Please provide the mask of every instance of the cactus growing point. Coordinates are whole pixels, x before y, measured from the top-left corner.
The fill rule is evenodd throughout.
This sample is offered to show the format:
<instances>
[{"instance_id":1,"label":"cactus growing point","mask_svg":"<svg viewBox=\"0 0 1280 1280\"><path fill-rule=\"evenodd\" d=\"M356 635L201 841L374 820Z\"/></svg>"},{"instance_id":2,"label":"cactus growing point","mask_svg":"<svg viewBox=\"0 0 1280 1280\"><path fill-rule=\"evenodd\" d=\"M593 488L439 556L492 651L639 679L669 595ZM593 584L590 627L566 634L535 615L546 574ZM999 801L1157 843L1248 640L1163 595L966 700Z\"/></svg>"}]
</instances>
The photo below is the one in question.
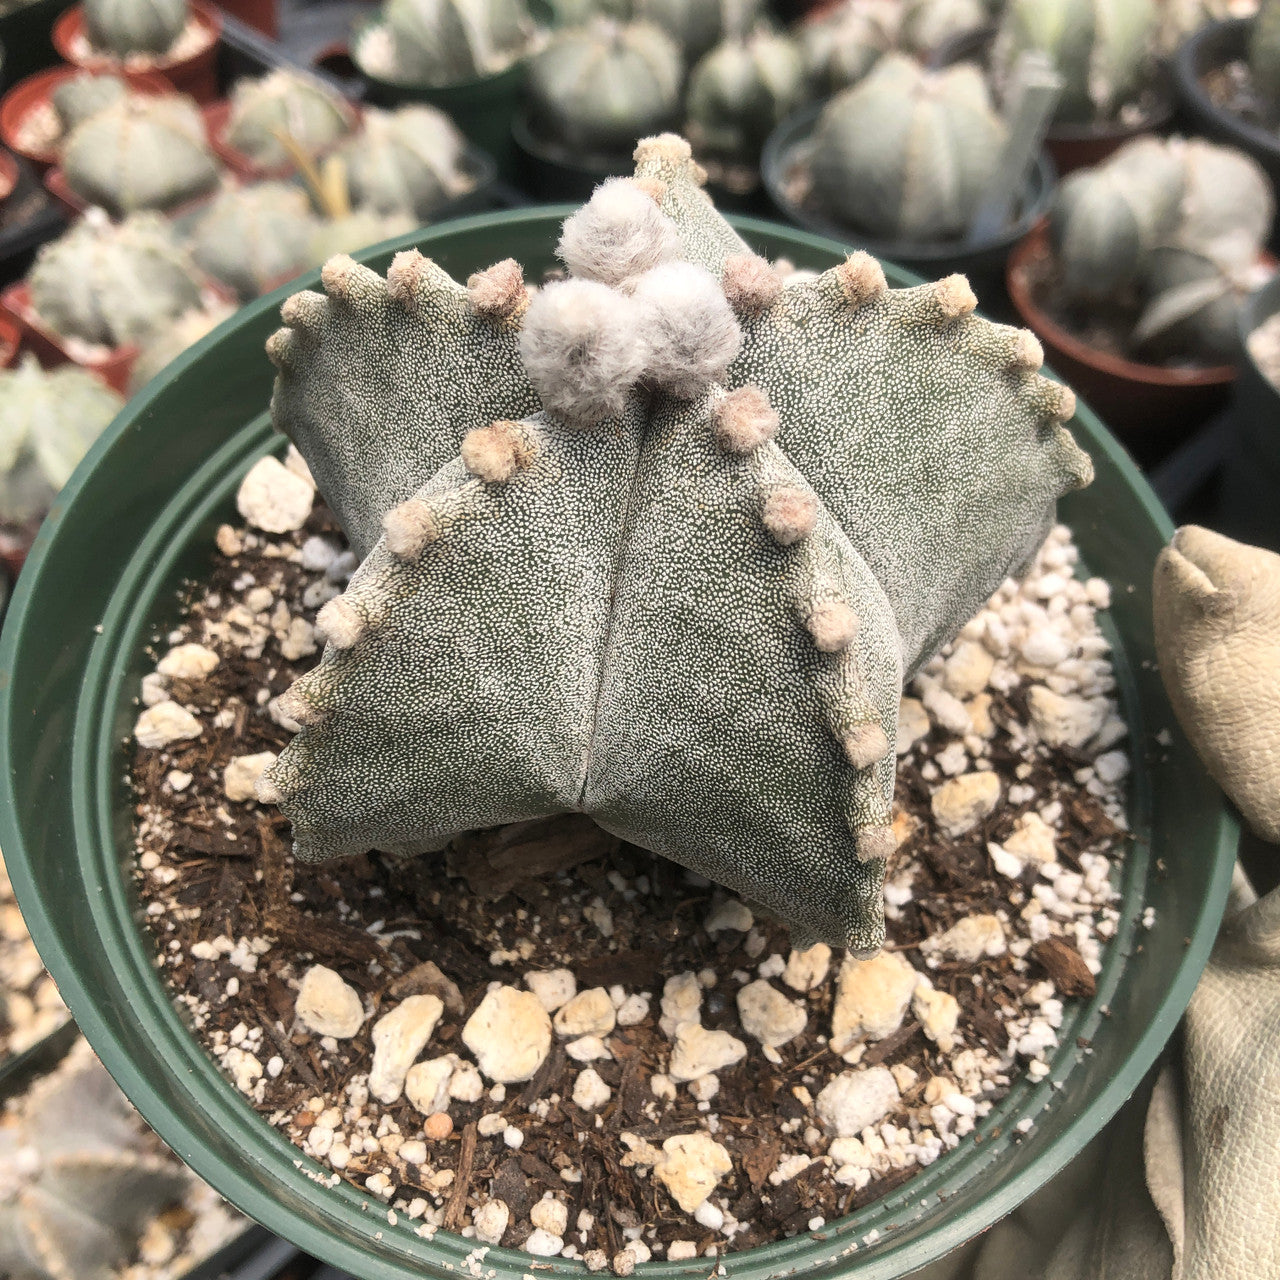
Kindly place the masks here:
<instances>
[{"instance_id":1,"label":"cactus growing point","mask_svg":"<svg viewBox=\"0 0 1280 1280\"><path fill-rule=\"evenodd\" d=\"M863 253L809 282L786 287L713 210L684 140L667 135L640 144L636 180L611 180L565 225L559 251L573 278L530 294L514 261L500 263L461 285L415 252L398 255L385 279L341 257L325 265L325 294L295 294L267 348L280 370L272 403L275 424L295 441L364 563L318 621L329 642L322 661L284 696L281 708L303 727L258 787L293 820L297 854L310 861L370 847L406 854L439 849L460 832L542 814L582 810L610 831L687 865L784 915L797 938L822 937L866 951L881 945L884 860L892 853L893 742L902 680L961 626L1002 579L1028 561L1048 529L1057 496L1090 480L1091 466L1062 425L1075 409L1071 392L1038 375L1039 345L1027 334L978 319L964 279L889 291L879 266Z\"/></svg>"}]
</instances>

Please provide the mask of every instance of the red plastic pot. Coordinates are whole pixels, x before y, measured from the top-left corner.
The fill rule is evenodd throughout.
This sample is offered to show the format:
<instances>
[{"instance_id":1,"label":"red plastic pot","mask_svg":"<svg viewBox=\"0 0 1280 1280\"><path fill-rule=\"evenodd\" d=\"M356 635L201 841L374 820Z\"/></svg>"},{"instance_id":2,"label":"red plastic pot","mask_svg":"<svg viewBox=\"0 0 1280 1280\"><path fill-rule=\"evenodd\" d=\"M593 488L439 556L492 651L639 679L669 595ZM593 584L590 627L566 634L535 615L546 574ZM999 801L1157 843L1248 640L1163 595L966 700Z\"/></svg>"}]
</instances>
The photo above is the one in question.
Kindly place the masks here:
<instances>
[{"instance_id":1,"label":"red plastic pot","mask_svg":"<svg viewBox=\"0 0 1280 1280\"><path fill-rule=\"evenodd\" d=\"M252 181L290 177L295 171L295 166L288 164L272 168L265 168L257 164L250 156L231 145L225 138L232 104L224 98L205 105L202 109L210 147L222 162L241 179ZM361 117L360 108L342 99L340 105L347 122L347 133L335 145L339 145L359 127Z\"/></svg>"},{"instance_id":2,"label":"red plastic pot","mask_svg":"<svg viewBox=\"0 0 1280 1280\"><path fill-rule=\"evenodd\" d=\"M0 140L11 150L25 157L42 171L57 162L59 152L54 148L46 149L20 145L23 125L29 113L50 103L53 94L59 86L83 72L82 67L63 65L38 72L14 84L0 100ZM129 77L131 87L139 93L158 96L174 92L172 84L157 72L139 71Z\"/></svg>"},{"instance_id":3,"label":"red plastic pot","mask_svg":"<svg viewBox=\"0 0 1280 1280\"><path fill-rule=\"evenodd\" d=\"M138 83L140 79L158 73L176 90L190 95L202 103L214 100L218 92L217 71L218 38L222 27L222 17L218 10L200 0L190 0L191 14L205 36L200 48L184 58L159 57L146 69L133 68L110 56L88 52L84 32L82 7L77 5L63 13L53 25L52 41L60 57L78 67L97 72L109 71L122 76L131 83Z\"/></svg>"},{"instance_id":4,"label":"red plastic pot","mask_svg":"<svg viewBox=\"0 0 1280 1280\"><path fill-rule=\"evenodd\" d=\"M13 192L18 183L19 175L19 169L15 157L8 151L0 150L0 202L6 200Z\"/></svg>"},{"instance_id":5,"label":"red plastic pot","mask_svg":"<svg viewBox=\"0 0 1280 1280\"><path fill-rule=\"evenodd\" d=\"M1049 365L1106 421L1140 461L1150 462L1163 456L1225 405L1237 376L1236 366L1226 365L1178 368L1140 363L1093 348L1059 324L1037 302L1033 285L1036 268L1052 255L1046 224L1042 223L1016 246L1008 261L1006 280L1009 296L1022 321L1041 340Z\"/></svg>"},{"instance_id":6,"label":"red plastic pot","mask_svg":"<svg viewBox=\"0 0 1280 1280\"><path fill-rule=\"evenodd\" d=\"M18 325L6 316L0 314L0 368L8 368L15 362L21 342L21 331Z\"/></svg>"}]
</instances>

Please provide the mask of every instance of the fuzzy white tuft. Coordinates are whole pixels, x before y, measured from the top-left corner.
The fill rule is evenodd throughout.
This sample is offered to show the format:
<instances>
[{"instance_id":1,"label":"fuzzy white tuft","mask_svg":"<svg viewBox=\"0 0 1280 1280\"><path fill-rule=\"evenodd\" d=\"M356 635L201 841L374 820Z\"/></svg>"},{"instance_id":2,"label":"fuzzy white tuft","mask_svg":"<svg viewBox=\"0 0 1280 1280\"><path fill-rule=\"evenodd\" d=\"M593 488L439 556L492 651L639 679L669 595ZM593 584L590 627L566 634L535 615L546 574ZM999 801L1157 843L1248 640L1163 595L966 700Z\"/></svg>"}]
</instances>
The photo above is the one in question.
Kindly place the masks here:
<instances>
[{"instance_id":1,"label":"fuzzy white tuft","mask_svg":"<svg viewBox=\"0 0 1280 1280\"><path fill-rule=\"evenodd\" d=\"M767 261L759 255L748 253L731 255L726 258L723 273L723 286L725 295L732 308L740 314L755 315L769 308L777 299L783 288L783 281Z\"/></svg>"},{"instance_id":2,"label":"fuzzy white tuft","mask_svg":"<svg viewBox=\"0 0 1280 1280\"><path fill-rule=\"evenodd\" d=\"M316 725L325 718L324 714L292 685L276 699L276 707L280 713L300 726Z\"/></svg>"},{"instance_id":3,"label":"fuzzy white tuft","mask_svg":"<svg viewBox=\"0 0 1280 1280\"><path fill-rule=\"evenodd\" d=\"M880 724L873 722L868 722L856 726L847 732L842 739L842 744L850 764L857 770L864 770L887 756L889 746L886 734Z\"/></svg>"},{"instance_id":4,"label":"fuzzy white tuft","mask_svg":"<svg viewBox=\"0 0 1280 1280\"><path fill-rule=\"evenodd\" d=\"M460 449L462 461L471 474L488 483L504 483L510 481L518 471L529 465L535 454L535 447L519 423L508 420L498 420L486 427L474 429L463 438Z\"/></svg>"},{"instance_id":5,"label":"fuzzy white tuft","mask_svg":"<svg viewBox=\"0 0 1280 1280\"><path fill-rule=\"evenodd\" d=\"M847 650L855 641L858 631L858 619L856 613L843 601L821 601L814 605L806 621L815 645L823 653L837 653Z\"/></svg>"},{"instance_id":6,"label":"fuzzy white tuft","mask_svg":"<svg viewBox=\"0 0 1280 1280\"><path fill-rule=\"evenodd\" d=\"M817 512L817 502L815 496L805 489L791 485L778 485L769 490L765 499L763 511L763 521L767 530L777 543L783 546L790 546L811 534L815 524Z\"/></svg>"},{"instance_id":7,"label":"fuzzy white tuft","mask_svg":"<svg viewBox=\"0 0 1280 1280\"><path fill-rule=\"evenodd\" d=\"M324 295L308 290L304 290L290 296L281 306L281 317L285 324L294 329L313 330L319 329L326 319L328 303Z\"/></svg>"},{"instance_id":8,"label":"fuzzy white tuft","mask_svg":"<svg viewBox=\"0 0 1280 1280\"><path fill-rule=\"evenodd\" d=\"M548 411L573 426L588 427L620 412L630 391L645 369L648 351L641 333L639 308L632 298L595 281L573 280L551 284L536 292L526 313L519 347L526 374Z\"/></svg>"},{"instance_id":9,"label":"fuzzy white tuft","mask_svg":"<svg viewBox=\"0 0 1280 1280\"><path fill-rule=\"evenodd\" d=\"M852 306L859 306L878 299L887 291L887 281L880 263L865 251L857 251L849 256L846 261L834 269L836 278L845 297Z\"/></svg>"},{"instance_id":10,"label":"fuzzy white tuft","mask_svg":"<svg viewBox=\"0 0 1280 1280\"><path fill-rule=\"evenodd\" d=\"M775 435L779 425L779 417L761 388L750 384L726 394L715 408L713 419L713 430L719 446L728 453L744 456L751 453Z\"/></svg>"},{"instance_id":11,"label":"fuzzy white tuft","mask_svg":"<svg viewBox=\"0 0 1280 1280\"><path fill-rule=\"evenodd\" d=\"M359 640L365 629L365 622L350 603L340 596L326 603L319 611L316 618L316 627L336 649L349 649Z\"/></svg>"},{"instance_id":12,"label":"fuzzy white tuft","mask_svg":"<svg viewBox=\"0 0 1280 1280\"><path fill-rule=\"evenodd\" d=\"M897 849L897 840L891 827L887 826L864 827L856 835L856 849L858 858L864 862L880 859L887 860Z\"/></svg>"},{"instance_id":13,"label":"fuzzy white tuft","mask_svg":"<svg viewBox=\"0 0 1280 1280\"><path fill-rule=\"evenodd\" d=\"M283 800L283 795L278 786L272 779L270 770L266 770L254 782L255 797L261 803L267 805L277 805Z\"/></svg>"},{"instance_id":14,"label":"fuzzy white tuft","mask_svg":"<svg viewBox=\"0 0 1280 1280\"><path fill-rule=\"evenodd\" d=\"M1044 361L1043 347L1037 337L1029 330L1021 329L1015 331L1011 344L1009 363L1010 369L1032 372L1039 370L1042 366Z\"/></svg>"},{"instance_id":15,"label":"fuzzy white tuft","mask_svg":"<svg viewBox=\"0 0 1280 1280\"><path fill-rule=\"evenodd\" d=\"M642 321L649 357L645 372L646 380L682 398L694 398L725 376L728 367L740 349L742 338L740 327L719 283L704 268L683 262L662 265L635 280L633 294L642 312Z\"/></svg>"},{"instance_id":16,"label":"fuzzy white tuft","mask_svg":"<svg viewBox=\"0 0 1280 1280\"><path fill-rule=\"evenodd\" d=\"M628 178L612 178L598 187L589 201L564 222L557 253L574 276L616 286L665 262L680 258L681 245L677 226L659 210L653 199Z\"/></svg>"},{"instance_id":17,"label":"fuzzy white tuft","mask_svg":"<svg viewBox=\"0 0 1280 1280\"><path fill-rule=\"evenodd\" d=\"M417 559L426 545L440 538L442 530L439 517L430 503L417 499L410 499L385 513L383 520L383 527L388 549L398 558L408 560Z\"/></svg>"},{"instance_id":18,"label":"fuzzy white tuft","mask_svg":"<svg viewBox=\"0 0 1280 1280\"><path fill-rule=\"evenodd\" d=\"M966 277L961 274L953 274L939 281L933 286L935 303L941 317L945 320L957 319L972 312L977 307L977 299Z\"/></svg>"},{"instance_id":19,"label":"fuzzy white tuft","mask_svg":"<svg viewBox=\"0 0 1280 1280\"><path fill-rule=\"evenodd\" d=\"M528 304L528 294L524 283L522 267L515 259L508 258L483 271L472 274L466 284L471 307L478 316L493 323L497 323L520 314Z\"/></svg>"}]
</instances>

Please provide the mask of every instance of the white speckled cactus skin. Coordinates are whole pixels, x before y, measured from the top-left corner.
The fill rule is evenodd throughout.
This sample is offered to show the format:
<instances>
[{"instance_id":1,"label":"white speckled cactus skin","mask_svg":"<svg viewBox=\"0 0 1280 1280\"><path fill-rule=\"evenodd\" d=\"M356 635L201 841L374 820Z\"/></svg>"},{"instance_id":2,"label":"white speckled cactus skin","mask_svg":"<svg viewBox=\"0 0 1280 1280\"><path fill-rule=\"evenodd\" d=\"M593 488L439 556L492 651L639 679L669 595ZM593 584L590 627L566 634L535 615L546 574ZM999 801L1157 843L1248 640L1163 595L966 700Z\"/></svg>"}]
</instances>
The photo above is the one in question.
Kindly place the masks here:
<instances>
[{"instance_id":1,"label":"white speckled cactus skin","mask_svg":"<svg viewBox=\"0 0 1280 1280\"><path fill-rule=\"evenodd\" d=\"M610 19L596 18L586 26L558 32L530 62L528 88L530 116L538 133L565 146L603 154L628 153L639 137L675 121L684 71L679 47L656 25L644 23L619 24Z\"/></svg>"},{"instance_id":2,"label":"white speckled cactus skin","mask_svg":"<svg viewBox=\"0 0 1280 1280\"><path fill-rule=\"evenodd\" d=\"M994 65L997 81L1006 80L1019 54L1028 49L1046 52L1065 81L1055 119L1076 124L1112 119L1123 105L1134 101L1152 77L1158 30L1158 14L1154 0L1009 0L994 47Z\"/></svg>"},{"instance_id":3,"label":"white speckled cactus skin","mask_svg":"<svg viewBox=\"0 0 1280 1280\"><path fill-rule=\"evenodd\" d=\"M259 79L242 79L233 86L225 140L263 168L278 169L291 163L290 154L278 136L280 132L287 133L304 153L314 156L329 148L349 132L351 122L350 111L335 92L311 76L281 69Z\"/></svg>"},{"instance_id":4,"label":"white speckled cactus skin","mask_svg":"<svg viewBox=\"0 0 1280 1280\"><path fill-rule=\"evenodd\" d=\"M51 100L62 127L64 136L85 119L106 107L118 102L126 96L127 86L123 78L108 74L94 74L85 72L60 83L52 93Z\"/></svg>"},{"instance_id":5,"label":"white speckled cactus skin","mask_svg":"<svg viewBox=\"0 0 1280 1280\"><path fill-rule=\"evenodd\" d=\"M962 235L995 168L1006 133L1004 122L993 108L984 82L976 67L963 64L937 72L928 71L901 54L887 54L863 80L827 103L815 131L810 162L815 198L837 218L872 236L929 243Z\"/></svg>"},{"instance_id":6,"label":"white speckled cactus skin","mask_svg":"<svg viewBox=\"0 0 1280 1280\"><path fill-rule=\"evenodd\" d=\"M82 1041L56 1071L32 1087L18 1107L0 1122L0 1273L18 1280L112 1280L116 1268L130 1256L144 1223L180 1195L184 1177L176 1162L141 1149L142 1126L121 1092Z\"/></svg>"},{"instance_id":7,"label":"white speckled cactus skin","mask_svg":"<svg viewBox=\"0 0 1280 1280\"><path fill-rule=\"evenodd\" d=\"M73 130L63 146L62 164L67 183L80 198L118 217L145 209L166 209L189 200L211 189L218 182L218 164L208 148L201 115L192 100L177 95L155 96L131 94L91 115Z\"/></svg>"},{"instance_id":8,"label":"white speckled cactus skin","mask_svg":"<svg viewBox=\"0 0 1280 1280\"><path fill-rule=\"evenodd\" d=\"M391 112L366 109L361 133L342 149L351 197L356 203L384 214L404 214L424 223L443 204L471 189L475 182L464 167L465 141L445 113L424 105L408 105Z\"/></svg>"},{"instance_id":9,"label":"white speckled cactus skin","mask_svg":"<svg viewBox=\"0 0 1280 1280\"><path fill-rule=\"evenodd\" d=\"M191 259L179 248L168 226L153 214L137 214L116 225L86 217L58 239L42 247L28 278L33 306L41 318L61 335L113 347L145 340L157 327L199 304L201 284Z\"/></svg>"},{"instance_id":10,"label":"white speckled cactus skin","mask_svg":"<svg viewBox=\"0 0 1280 1280\"><path fill-rule=\"evenodd\" d=\"M124 404L120 396L87 371L70 364L45 372L33 356L27 355L15 369L0 370L0 522L23 523L43 513L94 440Z\"/></svg>"},{"instance_id":11,"label":"white speckled cactus skin","mask_svg":"<svg viewBox=\"0 0 1280 1280\"><path fill-rule=\"evenodd\" d=\"M529 296L516 263L501 263L460 286L415 252L399 255L385 279L342 258L325 266L325 294L296 294L268 348L279 369L272 418L297 444L364 561L345 593L322 610L325 657L285 695L289 715L304 726L259 788L292 819L298 856L313 860L371 848L406 854L441 848L460 832L553 812L584 811L607 829L694 868L784 915L799 936L874 950L884 939L880 889L890 851L896 717L902 682L1040 543L1061 492L1088 482L1092 468L1062 425L1075 406L1071 393L1038 375L1040 350L1031 335L978 320L963 279L893 291L867 254L788 289L713 210L685 142L667 135L640 144L636 180L612 180L565 227L559 250L573 277Z\"/></svg>"},{"instance_id":12,"label":"white speckled cactus skin","mask_svg":"<svg viewBox=\"0 0 1280 1280\"><path fill-rule=\"evenodd\" d=\"M189 14L187 0L83 0L83 15L86 34L94 47L122 59L134 54L164 54L171 48L185 27Z\"/></svg>"}]
</instances>

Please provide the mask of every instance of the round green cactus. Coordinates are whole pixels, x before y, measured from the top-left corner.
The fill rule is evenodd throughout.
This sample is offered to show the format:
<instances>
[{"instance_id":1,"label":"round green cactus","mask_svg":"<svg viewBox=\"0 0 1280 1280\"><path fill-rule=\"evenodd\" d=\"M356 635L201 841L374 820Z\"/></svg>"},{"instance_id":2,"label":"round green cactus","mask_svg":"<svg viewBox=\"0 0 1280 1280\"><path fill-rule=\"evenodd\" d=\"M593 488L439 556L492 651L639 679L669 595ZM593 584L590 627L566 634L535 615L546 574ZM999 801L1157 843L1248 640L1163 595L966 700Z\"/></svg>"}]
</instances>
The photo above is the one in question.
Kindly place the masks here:
<instances>
[{"instance_id":1,"label":"round green cactus","mask_svg":"<svg viewBox=\"0 0 1280 1280\"><path fill-rule=\"evenodd\" d=\"M317 224L303 189L275 181L221 192L199 219L191 235L190 249L197 266L232 288L242 301L247 301L302 271L310 263L310 241Z\"/></svg>"},{"instance_id":2,"label":"round green cactus","mask_svg":"<svg viewBox=\"0 0 1280 1280\"><path fill-rule=\"evenodd\" d=\"M901 5L895 0L845 0L844 4L821 18L804 22L799 30L802 52L816 93L824 95L831 94L860 81L884 54L897 46L902 18Z\"/></svg>"},{"instance_id":3,"label":"round green cactus","mask_svg":"<svg viewBox=\"0 0 1280 1280\"><path fill-rule=\"evenodd\" d=\"M28 279L32 303L41 320L63 337L113 347L145 341L154 331L201 302L201 280L192 262L177 244L167 224L153 214L137 214L115 225L100 217L86 217L57 239L41 247Z\"/></svg>"},{"instance_id":4,"label":"round green cactus","mask_svg":"<svg viewBox=\"0 0 1280 1280\"><path fill-rule=\"evenodd\" d=\"M899 53L883 58L864 80L835 97L824 110L815 132L810 160L814 194L821 205L842 220L870 235L914 242L934 242L963 234L995 169L1007 128L994 110L982 76L975 67L963 64L932 73Z\"/></svg>"},{"instance_id":5,"label":"round green cactus","mask_svg":"<svg viewBox=\"0 0 1280 1280\"><path fill-rule=\"evenodd\" d=\"M82 11L86 35L93 47L121 59L140 54L162 55L168 52L184 29L189 17L188 0L83 0Z\"/></svg>"},{"instance_id":6,"label":"round green cactus","mask_svg":"<svg viewBox=\"0 0 1280 1280\"><path fill-rule=\"evenodd\" d=\"M690 139L697 151L754 163L770 130L804 100L806 88L804 61L796 44L790 38L761 29L747 37L727 39L709 53L695 66L689 81L686 107Z\"/></svg>"},{"instance_id":7,"label":"round green cactus","mask_svg":"<svg viewBox=\"0 0 1280 1280\"><path fill-rule=\"evenodd\" d=\"M94 114L77 126L66 140L61 160L67 184L80 198L119 217L143 209L168 209L212 189L218 181L219 167L207 144L201 113L191 99L176 95L155 96L130 94Z\"/></svg>"},{"instance_id":8,"label":"round green cactus","mask_svg":"<svg viewBox=\"0 0 1280 1280\"><path fill-rule=\"evenodd\" d=\"M15 369L0 370L0 521L19 525L42 515L97 436L123 406L123 398L93 375L73 363L45 372L33 356L27 355Z\"/></svg>"},{"instance_id":9,"label":"round green cactus","mask_svg":"<svg viewBox=\"0 0 1280 1280\"><path fill-rule=\"evenodd\" d=\"M352 48L355 60L367 73L398 83L420 87L441 87L500 73L525 54L535 29L524 0L386 0L379 21L365 30Z\"/></svg>"},{"instance_id":10,"label":"round green cactus","mask_svg":"<svg viewBox=\"0 0 1280 1280\"><path fill-rule=\"evenodd\" d=\"M363 130L343 150L351 197L357 205L366 206L381 214L407 214L424 223L443 203L468 191L475 183L464 167L466 143L446 114L426 105L409 105L392 112L366 109Z\"/></svg>"},{"instance_id":11,"label":"round green cactus","mask_svg":"<svg viewBox=\"0 0 1280 1280\"><path fill-rule=\"evenodd\" d=\"M65 136L79 124L98 112L121 101L128 92L126 82L120 77L109 74L96 74L85 72L64 81L53 90L51 100Z\"/></svg>"},{"instance_id":12,"label":"round green cactus","mask_svg":"<svg viewBox=\"0 0 1280 1280\"><path fill-rule=\"evenodd\" d=\"M596 18L588 25L558 32L530 62L528 90L531 116L538 132L566 146L601 154L629 153L639 137L672 122L678 112L683 70L680 49L659 27L648 23L620 24L606 18Z\"/></svg>"},{"instance_id":13,"label":"round green cactus","mask_svg":"<svg viewBox=\"0 0 1280 1280\"><path fill-rule=\"evenodd\" d=\"M1065 123L1088 123L1113 119L1122 107L1135 101L1152 80L1159 32L1159 15L1154 0L1009 0L993 49L994 71L998 83L1007 82L1018 56L1026 50L1037 50L1048 56L1065 82L1055 119Z\"/></svg>"},{"instance_id":14,"label":"round green cactus","mask_svg":"<svg viewBox=\"0 0 1280 1280\"><path fill-rule=\"evenodd\" d=\"M351 130L350 112L338 94L312 76L281 68L261 78L243 78L233 85L225 141L263 168L278 169L289 165L293 157L279 136L286 133L305 154L314 156L333 146Z\"/></svg>"}]
</instances>

